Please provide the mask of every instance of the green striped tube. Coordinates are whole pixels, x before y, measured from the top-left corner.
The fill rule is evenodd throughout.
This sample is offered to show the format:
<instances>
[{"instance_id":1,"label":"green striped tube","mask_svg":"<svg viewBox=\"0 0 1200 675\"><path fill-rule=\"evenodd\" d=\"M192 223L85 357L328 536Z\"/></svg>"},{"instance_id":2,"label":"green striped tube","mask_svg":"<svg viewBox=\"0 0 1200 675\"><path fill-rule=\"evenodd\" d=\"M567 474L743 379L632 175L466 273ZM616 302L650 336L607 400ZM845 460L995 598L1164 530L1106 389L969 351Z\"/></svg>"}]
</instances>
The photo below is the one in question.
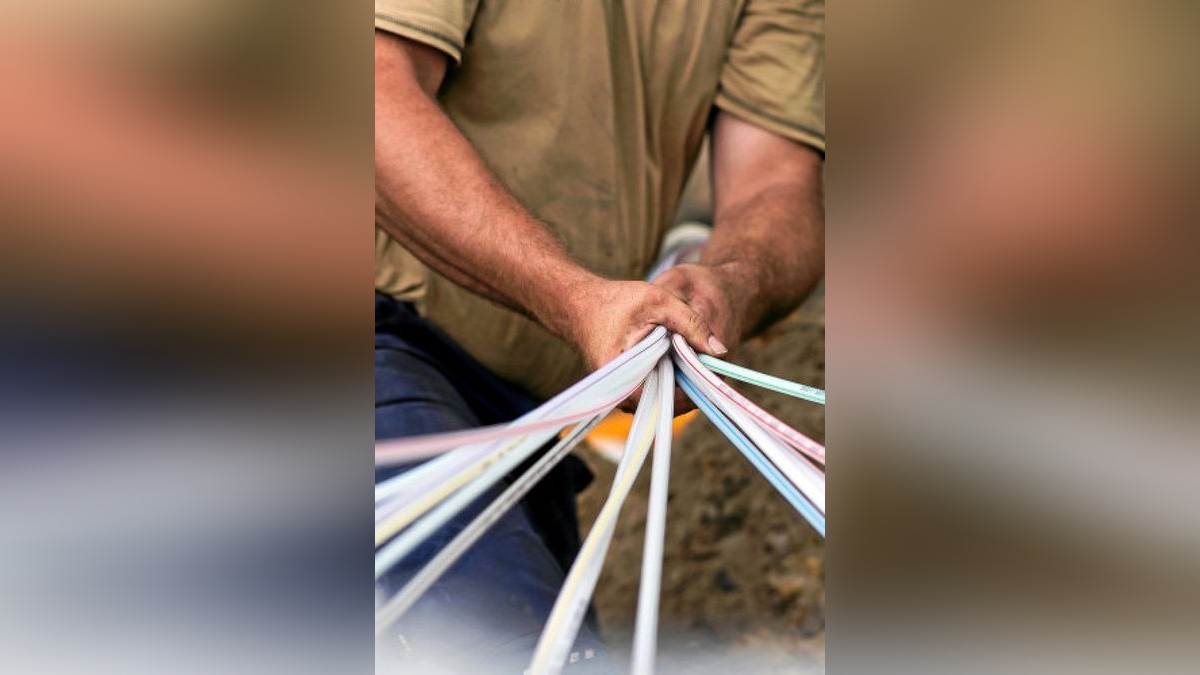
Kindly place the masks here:
<instances>
[{"instance_id":1,"label":"green striped tube","mask_svg":"<svg viewBox=\"0 0 1200 675\"><path fill-rule=\"evenodd\" d=\"M814 387L796 383L756 371L703 354L699 354L700 361L714 372L761 387L806 400L820 404L825 406L826 398L825 391Z\"/></svg>"}]
</instances>

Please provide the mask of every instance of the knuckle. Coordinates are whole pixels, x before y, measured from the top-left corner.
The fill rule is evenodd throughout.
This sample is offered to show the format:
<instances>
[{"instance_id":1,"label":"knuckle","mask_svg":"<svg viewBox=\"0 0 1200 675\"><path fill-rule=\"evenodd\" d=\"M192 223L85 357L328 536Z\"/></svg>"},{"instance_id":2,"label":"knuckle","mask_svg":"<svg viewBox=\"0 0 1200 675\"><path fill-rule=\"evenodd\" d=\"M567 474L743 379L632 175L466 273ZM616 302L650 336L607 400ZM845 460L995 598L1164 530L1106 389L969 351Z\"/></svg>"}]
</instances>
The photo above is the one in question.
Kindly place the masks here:
<instances>
[{"instance_id":1,"label":"knuckle","mask_svg":"<svg viewBox=\"0 0 1200 675\"><path fill-rule=\"evenodd\" d=\"M654 287L654 289L647 294L646 299L647 307L658 319L668 319L673 312L673 306L674 296L667 291L658 287Z\"/></svg>"},{"instance_id":2,"label":"knuckle","mask_svg":"<svg viewBox=\"0 0 1200 675\"><path fill-rule=\"evenodd\" d=\"M663 273L655 280L655 284L666 289L680 292L685 291L688 286L688 280L686 275L681 272L678 268L672 268Z\"/></svg>"},{"instance_id":3,"label":"knuckle","mask_svg":"<svg viewBox=\"0 0 1200 675\"><path fill-rule=\"evenodd\" d=\"M650 301L658 305L663 305L668 303L675 297L667 290L659 285L648 284L647 294Z\"/></svg>"}]
</instances>

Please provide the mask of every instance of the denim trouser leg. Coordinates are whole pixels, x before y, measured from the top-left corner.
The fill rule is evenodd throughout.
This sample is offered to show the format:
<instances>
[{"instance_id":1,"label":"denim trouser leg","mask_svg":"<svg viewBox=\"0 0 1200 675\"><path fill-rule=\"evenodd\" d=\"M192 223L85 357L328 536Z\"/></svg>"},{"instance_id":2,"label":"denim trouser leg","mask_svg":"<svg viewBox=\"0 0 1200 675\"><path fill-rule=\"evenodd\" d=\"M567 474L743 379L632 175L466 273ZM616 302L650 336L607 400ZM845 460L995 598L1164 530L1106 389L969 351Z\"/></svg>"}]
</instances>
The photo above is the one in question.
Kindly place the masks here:
<instances>
[{"instance_id":1,"label":"denim trouser leg","mask_svg":"<svg viewBox=\"0 0 1200 675\"><path fill-rule=\"evenodd\" d=\"M563 563L546 547L547 535L534 527L527 514L527 508L513 508L494 525L381 640L383 653L403 659L396 666L405 672L456 671L467 666L474 672L521 672L526 666L564 578ZM376 439L395 438L462 429L512 419L533 404L482 368L432 325L420 318L407 306L377 295L375 357ZM379 581L380 590L390 597L507 486L504 480L452 520ZM602 666L605 658L595 633L585 624L575 647L578 651L592 650L598 658L581 662L567 672ZM550 486L553 495L570 494L570 504L537 503L536 510L570 511L568 522L574 526L573 486ZM405 469L377 471L376 481ZM558 482L564 482L563 472L558 472Z\"/></svg>"}]
</instances>

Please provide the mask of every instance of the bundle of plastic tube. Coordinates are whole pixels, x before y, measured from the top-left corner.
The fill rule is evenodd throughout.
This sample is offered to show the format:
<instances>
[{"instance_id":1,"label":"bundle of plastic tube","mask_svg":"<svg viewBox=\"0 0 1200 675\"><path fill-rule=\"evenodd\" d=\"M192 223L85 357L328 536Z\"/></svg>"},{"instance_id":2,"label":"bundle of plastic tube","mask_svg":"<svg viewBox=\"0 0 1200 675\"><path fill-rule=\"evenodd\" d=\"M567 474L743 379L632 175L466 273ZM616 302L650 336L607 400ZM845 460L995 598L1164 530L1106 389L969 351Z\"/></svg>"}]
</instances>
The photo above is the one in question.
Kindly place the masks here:
<instances>
[{"instance_id":1,"label":"bundle of plastic tube","mask_svg":"<svg viewBox=\"0 0 1200 675\"><path fill-rule=\"evenodd\" d=\"M536 409L510 423L470 430L377 443L376 466L424 462L375 486L375 575L377 580L488 489L511 478L501 493L376 611L377 634L397 620L495 523L587 435L589 430L641 386L642 393L610 492L569 572L539 640L529 671L537 675L562 671L591 600L622 505L653 446L654 450L631 672L640 674L653 672L660 590L675 384L822 537L825 532L825 448L764 411L718 377L722 375L824 405L824 392L695 353L682 338L659 327L617 358ZM668 250L656 272L678 260L694 240ZM517 477L509 475L551 441L553 445Z\"/></svg>"}]
</instances>

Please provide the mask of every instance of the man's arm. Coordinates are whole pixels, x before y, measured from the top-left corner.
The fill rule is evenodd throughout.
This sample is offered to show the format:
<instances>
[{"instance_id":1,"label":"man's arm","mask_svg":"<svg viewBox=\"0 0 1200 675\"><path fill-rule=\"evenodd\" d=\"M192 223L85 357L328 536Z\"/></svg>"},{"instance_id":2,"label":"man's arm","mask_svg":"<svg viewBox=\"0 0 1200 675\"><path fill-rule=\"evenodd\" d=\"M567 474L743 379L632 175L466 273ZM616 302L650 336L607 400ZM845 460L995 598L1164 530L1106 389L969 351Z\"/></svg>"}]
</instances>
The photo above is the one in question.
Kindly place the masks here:
<instances>
[{"instance_id":1,"label":"man's arm","mask_svg":"<svg viewBox=\"0 0 1200 675\"><path fill-rule=\"evenodd\" d=\"M657 282L686 301L712 325L719 339L735 346L743 339L792 311L811 291L824 271L824 219L821 189L823 160L817 151L742 120L726 112L718 110L713 128L711 150L714 207L714 231L703 249L699 265L680 265L661 276Z\"/></svg>"},{"instance_id":2,"label":"man's arm","mask_svg":"<svg viewBox=\"0 0 1200 675\"><path fill-rule=\"evenodd\" d=\"M470 290L531 317L578 349L593 368L607 361L661 324L684 336L695 348L712 353L725 352L720 343L710 344L712 332L698 314L669 292L641 281L612 281L595 275L575 262L548 230L505 189L473 147L438 106L435 98L448 64L441 52L405 39L377 32L375 39L375 154L377 222L385 231L433 269Z\"/></svg>"}]
</instances>

